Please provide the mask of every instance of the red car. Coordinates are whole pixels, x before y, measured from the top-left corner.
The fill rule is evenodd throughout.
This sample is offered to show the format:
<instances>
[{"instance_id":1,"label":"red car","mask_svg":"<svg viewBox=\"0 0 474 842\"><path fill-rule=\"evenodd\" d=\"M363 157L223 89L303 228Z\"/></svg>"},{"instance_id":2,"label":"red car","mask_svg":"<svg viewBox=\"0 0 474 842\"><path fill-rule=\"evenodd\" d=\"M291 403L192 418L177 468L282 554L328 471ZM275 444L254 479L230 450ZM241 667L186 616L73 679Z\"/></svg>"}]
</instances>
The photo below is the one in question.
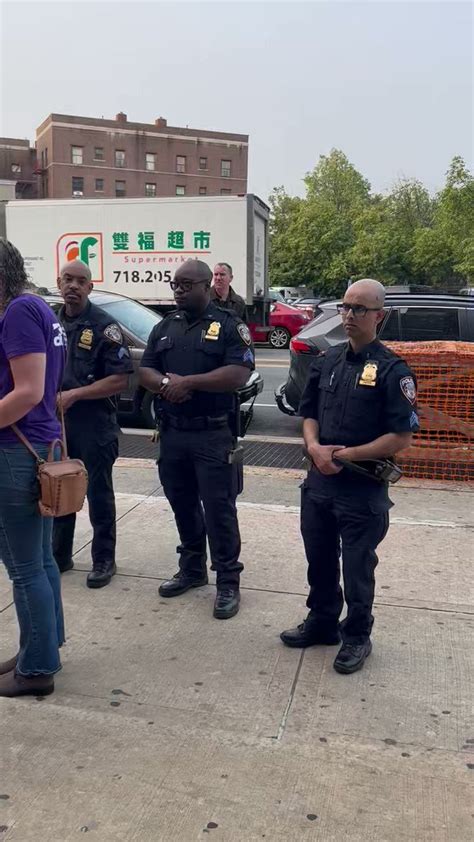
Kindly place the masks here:
<instances>
[{"instance_id":1,"label":"red car","mask_svg":"<svg viewBox=\"0 0 474 842\"><path fill-rule=\"evenodd\" d=\"M254 342L268 342L273 348L280 349L288 348L291 338L310 322L313 318L313 312L311 308L307 310L301 308L297 308L280 301L276 301L270 306L269 327L264 327L255 324L249 323L249 328Z\"/></svg>"}]
</instances>

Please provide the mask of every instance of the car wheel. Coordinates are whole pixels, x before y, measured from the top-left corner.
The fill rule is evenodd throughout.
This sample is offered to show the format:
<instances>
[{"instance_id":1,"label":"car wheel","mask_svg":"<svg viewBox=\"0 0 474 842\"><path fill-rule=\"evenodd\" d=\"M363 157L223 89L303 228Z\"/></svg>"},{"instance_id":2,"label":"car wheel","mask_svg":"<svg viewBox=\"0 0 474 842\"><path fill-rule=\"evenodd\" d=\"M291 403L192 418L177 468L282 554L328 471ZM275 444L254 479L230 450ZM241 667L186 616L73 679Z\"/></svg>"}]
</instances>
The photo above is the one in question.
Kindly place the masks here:
<instances>
[{"instance_id":1,"label":"car wheel","mask_svg":"<svg viewBox=\"0 0 474 842\"><path fill-rule=\"evenodd\" d=\"M156 425L156 419L154 405L154 399L155 395L147 390L144 396L141 406L141 419L144 426L151 429L154 429Z\"/></svg>"},{"instance_id":2,"label":"car wheel","mask_svg":"<svg viewBox=\"0 0 474 842\"><path fill-rule=\"evenodd\" d=\"M285 349L289 347L291 337L290 333L286 328L282 327L275 327L269 335L268 339L271 346L276 349Z\"/></svg>"}]
</instances>

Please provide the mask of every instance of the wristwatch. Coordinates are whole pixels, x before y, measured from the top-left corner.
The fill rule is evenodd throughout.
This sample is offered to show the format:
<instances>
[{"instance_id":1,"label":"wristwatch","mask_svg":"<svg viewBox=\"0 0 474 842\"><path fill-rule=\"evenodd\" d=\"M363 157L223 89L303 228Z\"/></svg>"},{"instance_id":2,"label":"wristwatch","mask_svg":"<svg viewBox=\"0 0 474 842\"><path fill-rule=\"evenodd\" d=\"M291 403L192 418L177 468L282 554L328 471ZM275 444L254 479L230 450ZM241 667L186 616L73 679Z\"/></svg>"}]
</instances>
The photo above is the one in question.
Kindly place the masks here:
<instances>
[{"instance_id":1,"label":"wristwatch","mask_svg":"<svg viewBox=\"0 0 474 842\"><path fill-rule=\"evenodd\" d=\"M169 385L170 381L170 379L168 376L164 376L162 379L160 389L161 390L168 385Z\"/></svg>"}]
</instances>

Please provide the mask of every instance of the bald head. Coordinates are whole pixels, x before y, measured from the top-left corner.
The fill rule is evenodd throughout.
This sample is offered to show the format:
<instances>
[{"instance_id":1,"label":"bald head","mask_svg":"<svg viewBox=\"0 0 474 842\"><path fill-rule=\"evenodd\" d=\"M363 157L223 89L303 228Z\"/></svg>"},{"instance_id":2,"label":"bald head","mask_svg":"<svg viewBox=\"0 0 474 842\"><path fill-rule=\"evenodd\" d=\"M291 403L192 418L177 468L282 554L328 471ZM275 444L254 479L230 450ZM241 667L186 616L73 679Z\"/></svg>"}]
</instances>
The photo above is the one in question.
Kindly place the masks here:
<instances>
[{"instance_id":1,"label":"bald head","mask_svg":"<svg viewBox=\"0 0 474 842\"><path fill-rule=\"evenodd\" d=\"M345 293L342 308L342 318L344 329L354 350L357 352L375 340L378 326L384 319L384 308L385 290L382 284L376 280L370 279L362 279L351 285Z\"/></svg>"},{"instance_id":2,"label":"bald head","mask_svg":"<svg viewBox=\"0 0 474 842\"><path fill-rule=\"evenodd\" d=\"M72 317L81 313L87 305L88 301L88 297L93 288L93 284L91 278L91 272L88 266L80 260L75 260L67 263L61 268L58 280L58 287L63 297L67 315Z\"/></svg>"},{"instance_id":3,"label":"bald head","mask_svg":"<svg viewBox=\"0 0 474 842\"><path fill-rule=\"evenodd\" d=\"M370 302L365 306L377 307L383 308L385 299L385 288L378 280L368 279L362 279L352 284L347 291L357 295L357 297L362 296ZM344 300L348 300L345 296Z\"/></svg>"},{"instance_id":4,"label":"bald head","mask_svg":"<svg viewBox=\"0 0 474 842\"><path fill-rule=\"evenodd\" d=\"M59 277L62 278L66 274L84 278L90 283L92 279L91 272L89 268L86 264L79 260L74 260L68 262L61 267Z\"/></svg>"}]
</instances>

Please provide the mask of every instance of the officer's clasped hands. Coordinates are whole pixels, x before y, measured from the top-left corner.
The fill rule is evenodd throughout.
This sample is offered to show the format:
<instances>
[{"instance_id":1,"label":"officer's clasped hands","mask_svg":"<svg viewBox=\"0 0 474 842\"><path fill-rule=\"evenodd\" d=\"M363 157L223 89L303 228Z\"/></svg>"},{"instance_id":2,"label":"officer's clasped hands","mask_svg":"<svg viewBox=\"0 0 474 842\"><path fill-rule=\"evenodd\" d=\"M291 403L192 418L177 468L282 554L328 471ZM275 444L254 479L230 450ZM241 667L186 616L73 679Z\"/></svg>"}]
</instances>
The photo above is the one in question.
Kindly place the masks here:
<instances>
[{"instance_id":1,"label":"officer's clasped hands","mask_svg":"<svg viewBox=\"0 0 474 842\"><path fill-rule=\"evenodd\" d=\"M190 399L192 395L192 391L189 386L187 378L178 374L169 373L165 374L169 382L161 388L159 394L171 403L181 403Z\"/></svg>"},{"instance_id":2,"label":"officer's clasped hands","mask_svg":"<svg viewBox=\"0 0 474 842\"><path fill-rule=\"evenodd\" d=\"M342 466L338 466L333 460L334 453L344 450L343 446L324 445L314 442L307 447L307 450L315 466L322 474L327 475L337 474L342 470Z\"/></svg>"}]
</instances>

